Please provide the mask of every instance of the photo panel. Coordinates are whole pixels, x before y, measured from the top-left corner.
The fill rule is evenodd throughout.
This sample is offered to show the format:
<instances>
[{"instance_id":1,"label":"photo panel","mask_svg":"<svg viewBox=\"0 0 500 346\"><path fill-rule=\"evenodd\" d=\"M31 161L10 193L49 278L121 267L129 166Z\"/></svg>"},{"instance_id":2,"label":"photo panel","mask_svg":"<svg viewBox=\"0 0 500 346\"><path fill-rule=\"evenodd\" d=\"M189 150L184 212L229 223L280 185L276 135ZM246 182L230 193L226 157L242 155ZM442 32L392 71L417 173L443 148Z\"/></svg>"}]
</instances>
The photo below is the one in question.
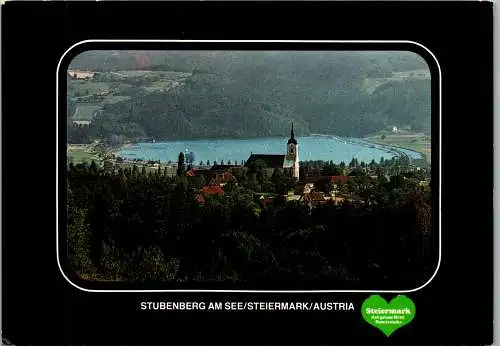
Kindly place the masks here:
<instances>
[{"instance_id":1,"label":"photo panel","mask_svg":"<svg viewBox=\"0 0 500 346\"><path fill-rule=\"evenodd\" d=\"M440 234L439 197L439 168L431 170L433 156L439 164L440 64L428 49L414 42L319 42L315 44L296 42L191 42L187 51L183 42L168 41L151 43L100 41L80 44L76 55L70 51L59 64L59 113L66 113L66 153L58 162L66 166L66 178L67 232L58 227L58 255L62 271L72 283L84 289L260 291L411 291L428 284L438 271L440 259ZM161 44L171 49L157 49Z\"/></svg>"}]
</instances>

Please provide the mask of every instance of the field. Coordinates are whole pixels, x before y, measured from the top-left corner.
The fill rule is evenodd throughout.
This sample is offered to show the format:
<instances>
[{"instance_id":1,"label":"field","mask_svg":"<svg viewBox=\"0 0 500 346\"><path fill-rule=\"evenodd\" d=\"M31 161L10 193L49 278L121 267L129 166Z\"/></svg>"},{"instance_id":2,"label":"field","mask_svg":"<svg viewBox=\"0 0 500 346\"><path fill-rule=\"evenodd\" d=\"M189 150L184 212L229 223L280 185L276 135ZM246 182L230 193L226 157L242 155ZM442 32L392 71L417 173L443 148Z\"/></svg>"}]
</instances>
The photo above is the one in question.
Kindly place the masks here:
<instances>
[{"instance_id":1,"label":"field","mask_svg":"<svg viewBox=\"0 0 500 346\"><path fill-rule=\"evenodd\" d=\"M92 122L89 120L73 120L73 124L74 123L78 125L88 125Z\"/></svg>"},{"instance_id":2,"label":"field","mask_svg":"<svg viewBox=\"0 0 500 346\"><path fill-rule=\"evenodd\" d=\"M420 152L426 155L427 162L431 164L431 138L422 133L414 133L407 131L402 131L395 133L386 131L384 132L380 132L366 137L366 139L382 144L387 144L410 149Z\"/></svg>"},{"instance_id":3,"label":"field","mask_svg":"<svg viewBox=\"0 0 500 346\"><path fill-rule=\"evenodd\" d=\"M87 104L78 104L77 103L75 112L72 117L72 120L74 120L91 121L95 114L95 112L101 109L101 105Z\"/></svg>"},{"instance_id":4,"label":"field","mask_svg":"<svg viewBox=\"0 0 500 346\"><path fill-rule=\"evenodd\" d=\"M72 161L75 164L82 163L86 162L89 163L93 160L98 160L98 158L94 155L88 152L89 147L86 145L80 145L76 146L71 144L68 148L67 153L68 161Z\"/></svg>"},{"instance_id":5,"label":"field","mask_svg":"<svg viewBox=\"0 0 500 346\"><path fill-rule=\"evenodd\" d=\"M170 89L178 87L181 85L181 81L165 80L162 80L151 83L150 85L143 87L143 89L150 92L161 91L166 91Z\"/></svg>"},{"instance_id":6,"label":"field","mask_svg":"<svg viewBox=\"0 0 500 346\"><path fill-rule=\"evenodd\" d=\"M380 87L390 82L402 82L408 80L430 80L430 72L426 69L421 70L415 70L400 72L394 72L390 75L386 77L382 78L365 78L363 85L363 90L367 93L372 94Z\"/></svg>"},{"instance_id":7,"label":"field","mask_svg":"<svg viewBox=\"0 0 500 346\"><path fill-rule=\"evenodd\" d=\"M112 95L105 97L103 101L101 102L103 105L106 104L111 104L125 101L126 100L130 99L130 96Z\"/></svg>"},{"instance_id":8,"label":"field","mask_svg":"<svg viewBox=\"0 0 500 346\"><path fill-rule=\"evenodd\" d=\"M84 80L69 80L68 85L68 90L70 94L75 97L90 95L105 91L110 89L110 84L106 82L97 81L91 80L86 81Z\"/></svg>"},{"instance_id":9,"label":"field","mask_svg":"<svg viewBox=\"0 0 500 346\"><path fill-rule=\"evenodd\" d=\"M173 71L160 71L138 70L132 70L128 71L119 71L114 73L115 76L120 76L124 78L128 78L128 77L132 78L137 77L148 79L154 79L159 80L157 79L175 80L184 79L188 77L190 73L179 72Z\"/></svg>"},{"instance_id":10,"label":"field","mask_svg":"<svg viewBox=\"0 0 500 346\"><path fill-rule=\"evenodd\" d=\"M93 79L85 80L68 79L68 96L72 101L76 103L76 111L71 117L76 123L87 124L93 119L96 111L100 110L103 106L126 101L131 98L124 91L139 80L143 83L141 87L145 92L163 92L181 86L190 73L170 71L160 71L133 70L125 71L98 73Z\"/></svg>"}]
</instances>

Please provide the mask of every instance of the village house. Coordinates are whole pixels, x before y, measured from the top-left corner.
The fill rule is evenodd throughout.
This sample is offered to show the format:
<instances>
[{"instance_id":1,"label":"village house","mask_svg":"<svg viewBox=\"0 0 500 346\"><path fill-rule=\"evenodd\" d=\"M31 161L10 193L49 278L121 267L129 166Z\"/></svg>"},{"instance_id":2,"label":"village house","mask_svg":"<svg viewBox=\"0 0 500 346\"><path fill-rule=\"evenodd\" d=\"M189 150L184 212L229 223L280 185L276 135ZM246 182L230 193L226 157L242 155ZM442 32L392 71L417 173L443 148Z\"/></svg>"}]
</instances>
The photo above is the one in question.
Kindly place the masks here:
<instances>
[{"instance_id":1,"label":"village house","mask_svg":"<svg viewBox=\"0 0 500 346\"><path fill-rule=\"evenodd\" d=\"M201 195L208 196L224 196L224 192L222 188L220 186L214 185L205 185L201 190Z\"/></svg>"},{"instance_id":2,"label":"village house","mask_svg":"<svg viewBox=\"0 0 500 346\"><path fill-rule=\"evenodd\" d=\"M224 170L201 169L197 170L191 169L186 172L186 177L192 181L196 181L201 184L216 185L222 187L226 185L227 183L232 182L237 182L233 174Z\"/></svg>"},{"instance_id":3,"label":"village house","mask_svg":"<svg viewBox=\"0 0 500 346\"><path fill-rule=\"evenodd\" d=\"M219 186L224 187L227 183L232 182L236 182L236 180L232 173L228 172L219 172L216 176L213 181L214 184L218 184Z\"/></svg>"},{"instance_id":4,"label":"village house","mask_svg":"<svg viewBox=\"0 0 500 346\"><path fill-rule=\"evenodd\" d=\"M419 185L422 187L428 187L430 184L430 179L424 179L426 180L421 180L419 181Z\"/></svg>"},{"instance_id":5,"label":"village house","mask_svg":"<svg viewBox=\"0 0 500 346\"><path fill-rule=\"evenodd\" d=\"M195 196L195 200L199 205L203 205L205 204L205 200L202 194L200 193Z\"/></svg>"},{"instance_id":6,"label":"village house","mask_svg":"<svg viewBox=\"0 0 500 346\"><path fill-rule=\"evenodd\" d=\"M327 201L332 203L336 205L337 205L345 201L345 198L343 197L333 196L331 197L326 197Z\"/></svg>"},{"instance_id":7,"label":"village house","mask_svg":"<svg viewBox=\"0 0 500 346\"><path fill-rule=\"evenodd\" d=\"M306 177L302 182L303 186L302 191L303 194L308 194L315 191L315 184L321 181L329 181L332 183L333 193L332 195L335 195L335 193L338 189L340 184L346 184L349 180L350 176L339 175L335 176L326 176Z\"/></svg>"},{"instance_id":8,"label":"village house","mask_svg":"<svg viewBox=\"0 0 500 346\"><path fill-rule=\"evenodd\" d=\"M305 183L305 184L302 191L303 194L307 194L311 193L314 189L314 183L308 182L310 183Z\"/></svg>"},{"instance_id":9,"label":"village house","mask_svg":"<svg viewBox=\"0 0 500 346\"><path fill-rule=\"evenodd\" d=\"M323 204L327 201L323 192L309 192L311 193L303 194L299 200L299 203L301 203L307 206L310 210L315 207L319 206Z\"/></svg>"},{"instance_id":10,"label":"village house","mask_svg":"<svg viewBox=\"0 0 500 346\"><path fill-rule=\"evenodd\" d=\"M269 205L273 203L274 199L275 198L272 198L261 196L259 200L260 204L261 205L263 209L267 208Z\"/></svg>"},{"instance_id":11,"label":"village house","mask_svg":"<svg viewBox=\"0 0 500 346\"><path fill-rule=\"evenodd\" d=\"M78 79L89 79L93 78L96 74L96 72L88 71L70 70L68 70L68 74L71 78Z\"/></svg>"},{"instance_id":12,"label":"village house","mask_svg":"<svg viewBox=\"0 0 500 346\"><path fill-rule=\"evenodd\" d=\"M336 186L339 184L345 184L348 182L349 178L349 176L342 175L338 175L336 176L330 176L328 177L330 181L331 181L334 186Z\"/></svg>"},{"instance_id":13,"label":"village house","mask_svg":"<svg viewBox=\"0 0 500 346\"><path fill-rule=\"evenodd\" d=\"M207 185L200 189L200 193L198 193L195 197L195 201L200 205L204 205L206 201L205 202L205 197L216 196L224 196L225 193L221 187L217 185Z\"/></svg>"}]
</instances>

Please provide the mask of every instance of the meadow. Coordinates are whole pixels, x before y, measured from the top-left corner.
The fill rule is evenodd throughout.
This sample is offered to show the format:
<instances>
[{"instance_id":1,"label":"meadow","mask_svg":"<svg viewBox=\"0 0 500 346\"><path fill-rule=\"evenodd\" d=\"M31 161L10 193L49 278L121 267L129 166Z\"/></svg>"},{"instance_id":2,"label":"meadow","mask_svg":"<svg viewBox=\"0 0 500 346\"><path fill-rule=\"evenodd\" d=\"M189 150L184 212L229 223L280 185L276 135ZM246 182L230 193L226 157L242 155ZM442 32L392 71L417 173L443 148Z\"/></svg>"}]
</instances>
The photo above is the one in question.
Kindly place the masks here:
<instances>
[{"instance_id":1,"label":"meadow","mask_svg":"<svg viewBox=\"0 0 500 346\"><path fill-rule=\"evenodd\" d=\"M387 131L381 131L364 138L371 141L382 144L391 145L399 147L411 149L422 153L426 155L427 162L431 164L431 138L423 133L416 133L409 131L399 131L395 133Z\"/></svg>"},{"instance_id":2,"label":"meadow","mask_svg":"<svg viewBox=\"0 0 500 346\"><path fill-rule=\"evenodd\" d=\"M93 154L89 151L89 146L87 145L69 145L68 148L67 153L68 161L75 163L73 164L84 163L91 163L92 160L98 160L97 156Z\"/></svg>"},{"instance_id":3,"label":"meadow","mask_svg":"<svg viewBox=\"0 0 500 346\"><path fill-rule=\"evenodd\" d=\"M131 98L130 89L132 87L138 88L146 93L157 92L163 92L181 86L185 79L190 75L189 73L170 71L158 71L132 70L128 71L124 71L97 73L94 78L87 80L68 79L68 100L74 103L74 113L68 116L78 124L87 124L94 118L98 111L103 109L106 106L126 101Z\"/></svg>"}]
</instances>

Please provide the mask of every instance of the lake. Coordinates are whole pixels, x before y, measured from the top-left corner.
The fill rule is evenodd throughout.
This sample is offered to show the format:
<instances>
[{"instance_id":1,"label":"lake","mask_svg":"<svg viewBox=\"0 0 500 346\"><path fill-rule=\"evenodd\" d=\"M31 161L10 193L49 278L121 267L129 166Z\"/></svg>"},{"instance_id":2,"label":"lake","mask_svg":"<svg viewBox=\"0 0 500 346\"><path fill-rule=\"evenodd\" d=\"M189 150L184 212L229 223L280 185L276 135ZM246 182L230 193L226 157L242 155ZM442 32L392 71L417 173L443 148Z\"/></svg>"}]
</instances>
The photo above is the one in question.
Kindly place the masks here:
<instances>
[{"instance_id":1,"label":"lake","mask_svg":"<svg viewBox=\"0 0 500 346\"><path fill-rule=\"evenodd\" d=\"M228 161L240 163L242 159L246 161L251 153L258 154L286 154L287 138L253 138L251 139L214 139L173 141L150 143L139 143L123 149L118 152L119 156L130 159L139 159L166 162L171 161L177 163L179 152L193 152L195 156L195 163L210 161L210 164L214 161L227 163ZM310 136L306 137L297 137L299 148L299 161L317 160L332 161L339 164L342 160L347 164L354 158L368 163L373 159L377 162L383 157L388 160L397 155L394 150L359 139L351 138L342 138L331 136ZM417 159L422 158L421 154L410 150L398 149L412 158Z\"/></svg>"}]
</instances>

